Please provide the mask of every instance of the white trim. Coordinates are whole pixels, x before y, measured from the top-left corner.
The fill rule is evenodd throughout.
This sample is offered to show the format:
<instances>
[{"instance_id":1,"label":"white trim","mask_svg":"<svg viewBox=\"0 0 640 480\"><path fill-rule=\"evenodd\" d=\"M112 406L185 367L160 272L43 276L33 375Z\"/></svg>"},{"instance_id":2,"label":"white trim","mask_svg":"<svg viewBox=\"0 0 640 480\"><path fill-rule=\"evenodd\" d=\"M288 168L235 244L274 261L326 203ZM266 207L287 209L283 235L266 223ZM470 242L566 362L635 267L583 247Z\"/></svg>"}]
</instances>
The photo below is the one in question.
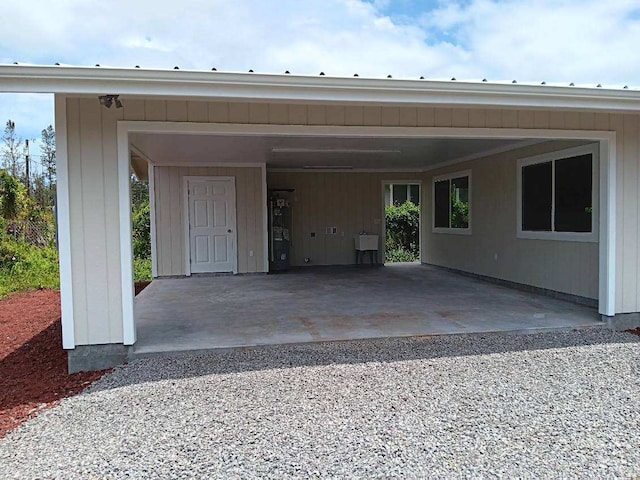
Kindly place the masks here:
<instances>
[{"instance_id":1,"label":"white trim","mask_svg":"<svg viewBox=\"0 0 640 480\"><path fill-rule=\"evenodd\" d=\"M183 224L185 239L185 264L186 276L191 276L191 263L190 265L191 253L190 222L189 199L189 181L214 181L218 180L231 181L233 186L234 206L232 227L234 235L233 247L232 274L238 274L238 239L237 216L236 176L222 176L200 175L183 176L183 208L184 206Z\"/></svg>"},{"instance_id":2,"label":"white trim","mask_svg":"<svg viewBox=\"0 0 640 480\"><path fill-rule=\"evenodd\" d=\"M60 278L62 337L63 349L75 349L75 344L74 304L73 299L72 264L70 207L69 186L69 166L67 144L67 122L66 99L64 95L55 94L55 111L56 155L57 200L56 207Z\"/></svg>"},{"instance_id":3,"label":"white trim","mask_svg":"<svg viewBox=\"0 0 640 480\"><path fill-rule=\"evenodd\" d=\"M365 126L319 126L297 125L213 123L139 121L120 120L117 125L122 125L131 133L162 133L171 134L252 136L257 135L326 137L324 136L373 138L384 137L400 138L427 137L445 138L494 139L592 140L594 141L606 139L616 132L605 131L498 128L434 127L399 127Z\"/></svg>"},{"instance_id":4,"label":"white trim","mask_svg":"<svg viewBox=\"0 0 640 480\"><path fill-rule=\"evenodd\" d=\"M264 163L254 163L246 162L248 163L238 162L175 162L167 163L155 162L154 164L159 167L200 167L204 168L215 167L242 168L261 168Z\"/></svg>"},{"instance_id":5,"label":"white trim","mask_svg":"<svg viewBox=\"0 0 640 480\"><path fill-rule=\"evenodd\" d=\"M157 244L156 211L155 186L155 166L149 161L148 168L148 185L150 209L150 229L151 251L151 255L152 277L157 279L158 273Z\"/></svg>"},{"instance_id":6,"label":"white trim","mask_svg":"<svg viewBox=\"0 0 640 480\"><path fill-rule=\"evenodd\" d=\"M155 96L165 98L241 100L308 102L345 102L367 104L458 106L496 107L599 110L636 112L640 110L640 92L634 89L591 88L563 86L482 82L357 78L351 77L309 76L177 70L158 70L94 67L4 65L0 67L0 92L17 93L61 93L75 95L103 95L107 93L117 93L125 103L132 96Z\"/></svg>"},{"instance_id":7,"label":"white trim","mask_svg":"<svg viewBox=\"0 0 640 480\"><path fill-rule=\"evenodd\" d=\"M185 276L190 277L191 275L191 269L190 224L189 199L189 194L188 177L183 175L183 223L184 245Z\"/></svg>"},{"instance_id":8,"label":"white trim","mask_svg":"<svg viewBox=\"0 0 640 480\"><path fill-rule=\"evenodd\" d=\"M268 187L266 163L263 163L261 167L262 198L263 226L263 272L268 273L269 271L269 244L268 221Z\"/></svg>"},{"instance_id":9,"label":"white trim","mask_svg":"<svg viewBox=\"0 0 640 480\"><path fill-rule=\"evenodd\" d=\"M599 313L611 316L615 314L616 268L616 222L615 218L616 208L616 131L596 131L501 128L396 127L335 127L276 125L195 123L187 122L118 121L118 144L128 144L128 133L135 132L250 135L256 134L327 136L398 137L482 138L568 140L601 141L601 152L605 152L600 159L601 178L599 182L607 188L601 188L601 233L599 247L600 270ZM132 261L130 249L120 253L123 265ZM134 325L134 317L130 312L130 318L124 317L123 323ZM124 151L124 163L128 166L128 147ZM122 222L130 221L121 214L121 237L122 235ZM119 165L123 162L119 148Z\"/></svg>"},{"instance_id":10,"label":"white trim","mask_svg":"<svg viewBox=\"0 0 640 480\"><path fill-rule=\"evenodd\" d=\"M409 185L419 185L419 193L420 205L418 235L419 252L420 262L422 262L423 252L422 244L423 234L422 229L424 210L422 180L418 179L407 180L405 179L395 179L391 180L381 180L382 196L381 229L381 259L380 263L385 264L386 256L386 217L385 186L388 185L392 186L395 184L400 185L404 184ZM393 200L393 190L391 187L391 197ZM410 194L408 190L406 194Z\"/></svg>"},{"instance_id":11,"label":"white trim","mask_svg":"<svg viewBox=\"0 0 640 480\"><path fill-rule=\"evenodd\" d=\"M130 187L130 160L129 133L125 126L118 123L117 128L118 174L120 234L121 276L123 329L123 345L133 345L136 340L136 332L134 316L134 292L133 269L132 230L131 198Z\"/></svg>"},{"instance_id":12,"label":"white trim","mask_svg":"<svg viewBox=\"0 0 640 480\"><path fill-rule=\"evenodd\" d=\"M614 316L616 312L616 297L615 293L616 283L616 168L617 158L615 132L612 138L600 142L600 174L599 223L600 227L599 246L599 313L608 316Z\"/></svg>"},{"instance_id":13,"label":"white trim","mask_svg":"<svg viewBox=\"0 0 640 480\"><path fill-rule=\"evenodd\" d=\"M469 169L432 177L432 232L440 234L472 235L472 171ZM441 181L449 180L463 177L468 177L468 195L469 201L468 224L468 228L438 227L435 226L435 183ZM451 223L451 210L449 213L449 223Z\"/></svg>"},{"instance_id":14,"label":"white trim","mask_svg":"<svg viewBox=\"0 0 640 480\"><path fill-rule=\"evenodd\" d=\"M517 164L517 189L516 194L517 212L516 238L523 239L550 240L585 242L598 242L599 226L599 165L599 146L593 145L586 145L518 159ZM555 232L555 226L555 183L555 164L558 160L586 154L592 154L592 232ZM522 230L522 167L538 164L552 161L552 210L551 215L552 231L532 231Z\"/></svg>"}]
</instances>

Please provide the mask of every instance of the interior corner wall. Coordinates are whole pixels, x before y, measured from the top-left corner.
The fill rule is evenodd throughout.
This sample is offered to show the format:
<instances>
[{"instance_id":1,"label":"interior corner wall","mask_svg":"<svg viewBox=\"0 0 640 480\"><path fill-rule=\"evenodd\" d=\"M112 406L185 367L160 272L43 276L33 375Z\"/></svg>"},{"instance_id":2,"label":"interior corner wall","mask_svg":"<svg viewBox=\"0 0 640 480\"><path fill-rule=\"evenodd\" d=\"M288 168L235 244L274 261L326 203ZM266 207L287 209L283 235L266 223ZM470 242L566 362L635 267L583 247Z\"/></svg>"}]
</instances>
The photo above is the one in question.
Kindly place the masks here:
<instances>
[{"instance_id":1,"label":"interior corner wall","mask_svg":"<svg viewBox=\"0 0 640 480\"><path fill-rule=\"evenodd\" d=\"M235 178L236 190L236 205L238 273L250 273L265 272L264 263L264 241L265 241L263 200L266 196L262 183L262 169L258 167L181 167L155 166L155 176L156 236L157 270L159 277L166 276L185 275L185 261L186 255L184 242L185 236L183 176L230 176Z\"/></svg>"},{"instance_id":2,"label":"interior corner wall","mask_svg":"<svg viewBox=\"0 0 640 480\"><path fill-rule=\"evenodd\" d=\"M354 237L361 232L379 235L379 263L383 262L383 239L382 235L383 221L383 181L423 180L423 173L371 173L350 171L352 172L268 172L267 179L268 188L280 188L293 189L292 198L291 262L293 266L330 265L347 265L355 263L355 252ZM337 234L326 234L326 227L337 227ZM305 263L304 258L310 258L310 263Z\"/></svg>"},{"instance_id":3,"label":"interior corner wall","mask_svg":"<svg viewBox=\"0 0 640 480\"><path fill-rule=\"evenodd\" d=\"M423 262L509 281L593 299L598 299L599 275L599 247L597 242L556 241L523 239L516 238L517 218L517 159L573 147L581 143L571 142L546 142L540 144L471 161L428 172L424 188L427 207L424 211ZM434 176L471 169L471 217L472 235L432 233L432 192Z\"/></svg>"}]
</instances>

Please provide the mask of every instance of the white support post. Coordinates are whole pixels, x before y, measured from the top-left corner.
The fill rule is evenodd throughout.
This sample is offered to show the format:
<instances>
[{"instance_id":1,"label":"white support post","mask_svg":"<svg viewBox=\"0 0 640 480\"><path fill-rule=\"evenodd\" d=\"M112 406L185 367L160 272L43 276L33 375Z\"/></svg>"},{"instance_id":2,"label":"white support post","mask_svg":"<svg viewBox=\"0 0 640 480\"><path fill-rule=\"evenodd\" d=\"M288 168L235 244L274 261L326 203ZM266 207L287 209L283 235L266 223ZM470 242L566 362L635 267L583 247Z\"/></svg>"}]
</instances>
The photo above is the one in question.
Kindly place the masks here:
<instances>
[{"instance_id":1,"label":"white support post","mask_svg":"<svg viewBox=\"0 0 640 480\"><path fill-rule=\"evenodd\" d=\"M136 335L133 300L134 296L133 271L132 230L130 179L130 160L128 131L119 121L117 131L118 153L118 177L119 199L120 235L121 275L122 297L123 339L124 345L133 345L136 340Z\"/></svg>"},{"instance_id":2,"label":"white support post","mask_svg":"<svg viewBox=\"0 0 640 480\"><path fill-rule=\"evenodd\" d=\"M150 213L150 230L151 254L152 278L157 278L158 274L157 253L156 211L155 198L155 169L153 164L149 162L148 165L148 183L149 191Z\"/></svg>"},{"instance_id":3,"label":"white support post","mask_svg":"<svg viewBox=\"0 0 640 480\"><path fill-rule=\"evenodd\" d=\"M263 271L268 274L269 270L269 262L268 217L268 187L267 180L266 163L261 164L262 186L262 197L263 206L262 204L263 222Z\"/></svg>"},{"instance_id":4,"label":"white support post","mask_svg":"<svg viewBox=\"0 0 640 480\"><path fill-rule=\"evenodd\" d=\"M74 317L71 251L70 203L69 192L69 172L67 142L67 122L66 99L65 95L55 94L56 163L57 193L56 209L58 247L59 253L62 326L62 341L64 349L75 349L75 330Z\"/></svg>"},{"instance_id":5,"label":"white support post","mask_svg":"<svg viewBox=\"0 0 640 480\"><path fill-rule=\"evenodd\" d=\"M614 131L608 140L600 142L600 206L599 240L600 244L599 265L600 272L599 279L599 314L611 317L615 315L616 305L615 287L616 281L616 165L617 161L616 154L616 135Z\"/></svg>"}]
</instances>

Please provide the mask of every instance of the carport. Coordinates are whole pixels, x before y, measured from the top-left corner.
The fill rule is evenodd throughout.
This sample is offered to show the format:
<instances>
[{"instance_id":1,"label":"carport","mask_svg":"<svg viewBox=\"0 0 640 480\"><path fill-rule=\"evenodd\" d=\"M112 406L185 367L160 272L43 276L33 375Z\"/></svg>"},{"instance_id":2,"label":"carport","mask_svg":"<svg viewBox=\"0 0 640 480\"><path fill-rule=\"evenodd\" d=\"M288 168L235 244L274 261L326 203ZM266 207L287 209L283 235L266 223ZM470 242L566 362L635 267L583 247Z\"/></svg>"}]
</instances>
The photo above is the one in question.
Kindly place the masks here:
<instances>
[{"instance_id":1,"label":"carport","mask_svg":"<svg viewBox=\"0 0 640 480\"><path fill-rule=\"evenodd\" d=\"M216 321L204 299L225 291L216 301L223 311L235 294L228 287L242 281L264 288L265 293L287 290L286 280L309 287L289 303L291 318L304 309L300 298L317 303L310 311L317 327L322 307L335 299L332 313L338 319L338 307L356 317L355 327L346 335L320 329L320 338L358 337L357 330L367 333L367 317L378 323L379 315L396 313L405 320L414 314L414 326L379 333L394 334L431 334L447 328L436 321L433 312L448 312L443 299L468 308L459 329L486 331L496 320L487 301L499 292L488 290L485 295L463 297L481 288L543 296L534 301L552 305L558 295L571 302L587 303L610 322L636 323L638 309L638 92L628 89L459 81L341 78L137 69L19 66L0 66L1 91L55 93L63 346L71 351L72 369L83 368L82 359L105 356L104 366L163 329L149 324L134 311L132 266L130 179L133 158L137 169L146 164L152 195L151 235L154 281L137 302L181 291L182 310L202 311L204 320ZM383 236L383 189L386 181L421 185L421 274L374 268L361 277L361 270L349 270L354 262L353 236L361 232ZM225 199L232 201L226 240L213 243L226 259L214 268L193 267L191 186L224 185ZM294 270L282 276L269 276L267 191L274 187L292 191L292 260ZM469 219L462 225L452 220L452 191L467 203ZM346 271L353 275L336 297L321 297ZM514 297L499 309L503 320L525 307ZM445 292L434 288L439 282L421 275L460 278ZM536 320L555 318L549 323L562 328L562 319L549 312L528 310ZM507 329L524 330L531 325L531 317L512 322ZM256 294L256 311L276 308ZM195 278L197 272L225 273L225 276ZM365 298L380 300L367 311ZM213 282L198 294L199 282ZM410 283L408 288L396 289L394 283ZM487 324L463 323L473 317ZM475 279L463 278L460 273L475 275Z\"/></svg>"},{"instance_id":2,"label":"carport","mask_svg":"<svg viewBox=\"0 0 640 480\"><path fill-rule=\"evenodd\" d=\"M607 142L593 133L532 131L457 128L443 129L410 128L168 124L157 122L121 122L121 136L134 153L147 161L151 190L154 282L135 300L135 352L201 349L358 338L506 331L531 331L599 325L598 308L605 309L606 282L601 283L599 271L606 244L598 240L606 225L600 225L600 210L609 201L597 183L609 167ZM518 231L518 170L532 160L585 154L592 155L594 213L589 235ZM380 235L380 264L384 256L384 223L383 184L399 180L421 184L421 265L391 265L370 269L354 268L353 237L362 231ZM235 179L235 227L233 263L204 275L192 270L194 254L188 233L193 220L189 215L188 179ZM283 275L269 275L265 192L275 187L290 190L294 218L292 228L292 271ZM440 228L435 221L435 183L468 174L471 222L466 229ZM324 233L333 225L335 234Z\"/></svg>"}]
</instances>

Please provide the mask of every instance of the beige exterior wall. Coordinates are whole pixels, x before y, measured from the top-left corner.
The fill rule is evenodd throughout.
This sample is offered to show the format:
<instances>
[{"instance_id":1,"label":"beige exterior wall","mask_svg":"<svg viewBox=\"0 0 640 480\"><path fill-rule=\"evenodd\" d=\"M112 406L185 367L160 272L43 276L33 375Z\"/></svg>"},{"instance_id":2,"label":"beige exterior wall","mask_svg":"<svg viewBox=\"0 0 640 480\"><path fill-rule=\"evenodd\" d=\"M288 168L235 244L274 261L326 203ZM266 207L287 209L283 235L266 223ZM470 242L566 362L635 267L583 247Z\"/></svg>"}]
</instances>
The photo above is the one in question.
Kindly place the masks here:
<instances>
[{"instance_id":1,"label":"beige exterior wall","mask_svg":"<svg viewBox=\"0 0 640 480\"><path fill-rule=\"evenodd\" d=\"M258 167L233 168L229 167L161 167L154 167L156 218L157 270L158 276L185 275L185 230L183 176L235 176L236 188L236 214L238 255L238 273L264 272L264 249L266 232L264 230L264 199L266 195L262 187L262 169ZM252 250L254 255L249 255Z\"/></svg>"},{"instance_id":2,"label":"beige exterior wall","mask_svg":"<svg viewBox=\"0 0 640 480\"><path fill-rule=\"evenodd\" d=\"M342 265L355 263L354 236L363 231L379 235L379 262L383 261L382 255L383 241L382 235L383 221L383 181L421 181L424 175L420 173L369 173L347 172L334 173L324 172L301 172L273 173L269 172L267 178L269 188L291 188L296 190L292 193L292 243L291 258L293 266L305 266L304 258L311 258L311 265ZM326 227L337 227L338 234L325 234ZM311 237L311 232L315 232L315 237Z\"/></svg>"},{"instance_id":3,"label":"beige exterior wall","mask_svg":"<svg viewBox=\"0 0 640 480\"><path fill-rule=\"evenodd\" d=\"M122 342L123 335L119 229L119 213L116 121L122 118L122 111L101 108L95 99L74 99L67 99L67 136L72 266L73 306L76 345Z\"/></svg>"},{"instance_id":4,"label":"beige exterior wall","mask_svg":"<svg viewBox=\"0 0 640 480\"><path fill-rule=\"evenodd\" d=\"M425 208L424 213L423 258L424 262L589 298L597 299L599 283L598 271L599 263L599 246L597 242L584 242L520 239L516 237L517 217L517 159L577 146L577 142L563 142L562 144L546 143L467 162L428 172L424 187ZM472 210L471 215L472 235L432 233L433 218L432 200L433 176L471 169Z\"/></svg>"},{"instance_id":5,"label":"beige exterior wall","mask_svg":"<svg viewBox=\"0 0 640 480\"><path fill-rule=\"evenodd\" d=\"M67 98L67 114L71 217L73 299L76 345L122 342L118 208L116 126L118 120L128 120L253 123L259 124L399 126L455 127L590 130L610 130L617 132L617 175L616 312L635 312L640 310L640 255L637 238L640 225L640 124L638 115L552 111L412 107L316 105L154 100L123 98L124 109L105 109L93 98Z\"/></svg>"}]
</instances>

